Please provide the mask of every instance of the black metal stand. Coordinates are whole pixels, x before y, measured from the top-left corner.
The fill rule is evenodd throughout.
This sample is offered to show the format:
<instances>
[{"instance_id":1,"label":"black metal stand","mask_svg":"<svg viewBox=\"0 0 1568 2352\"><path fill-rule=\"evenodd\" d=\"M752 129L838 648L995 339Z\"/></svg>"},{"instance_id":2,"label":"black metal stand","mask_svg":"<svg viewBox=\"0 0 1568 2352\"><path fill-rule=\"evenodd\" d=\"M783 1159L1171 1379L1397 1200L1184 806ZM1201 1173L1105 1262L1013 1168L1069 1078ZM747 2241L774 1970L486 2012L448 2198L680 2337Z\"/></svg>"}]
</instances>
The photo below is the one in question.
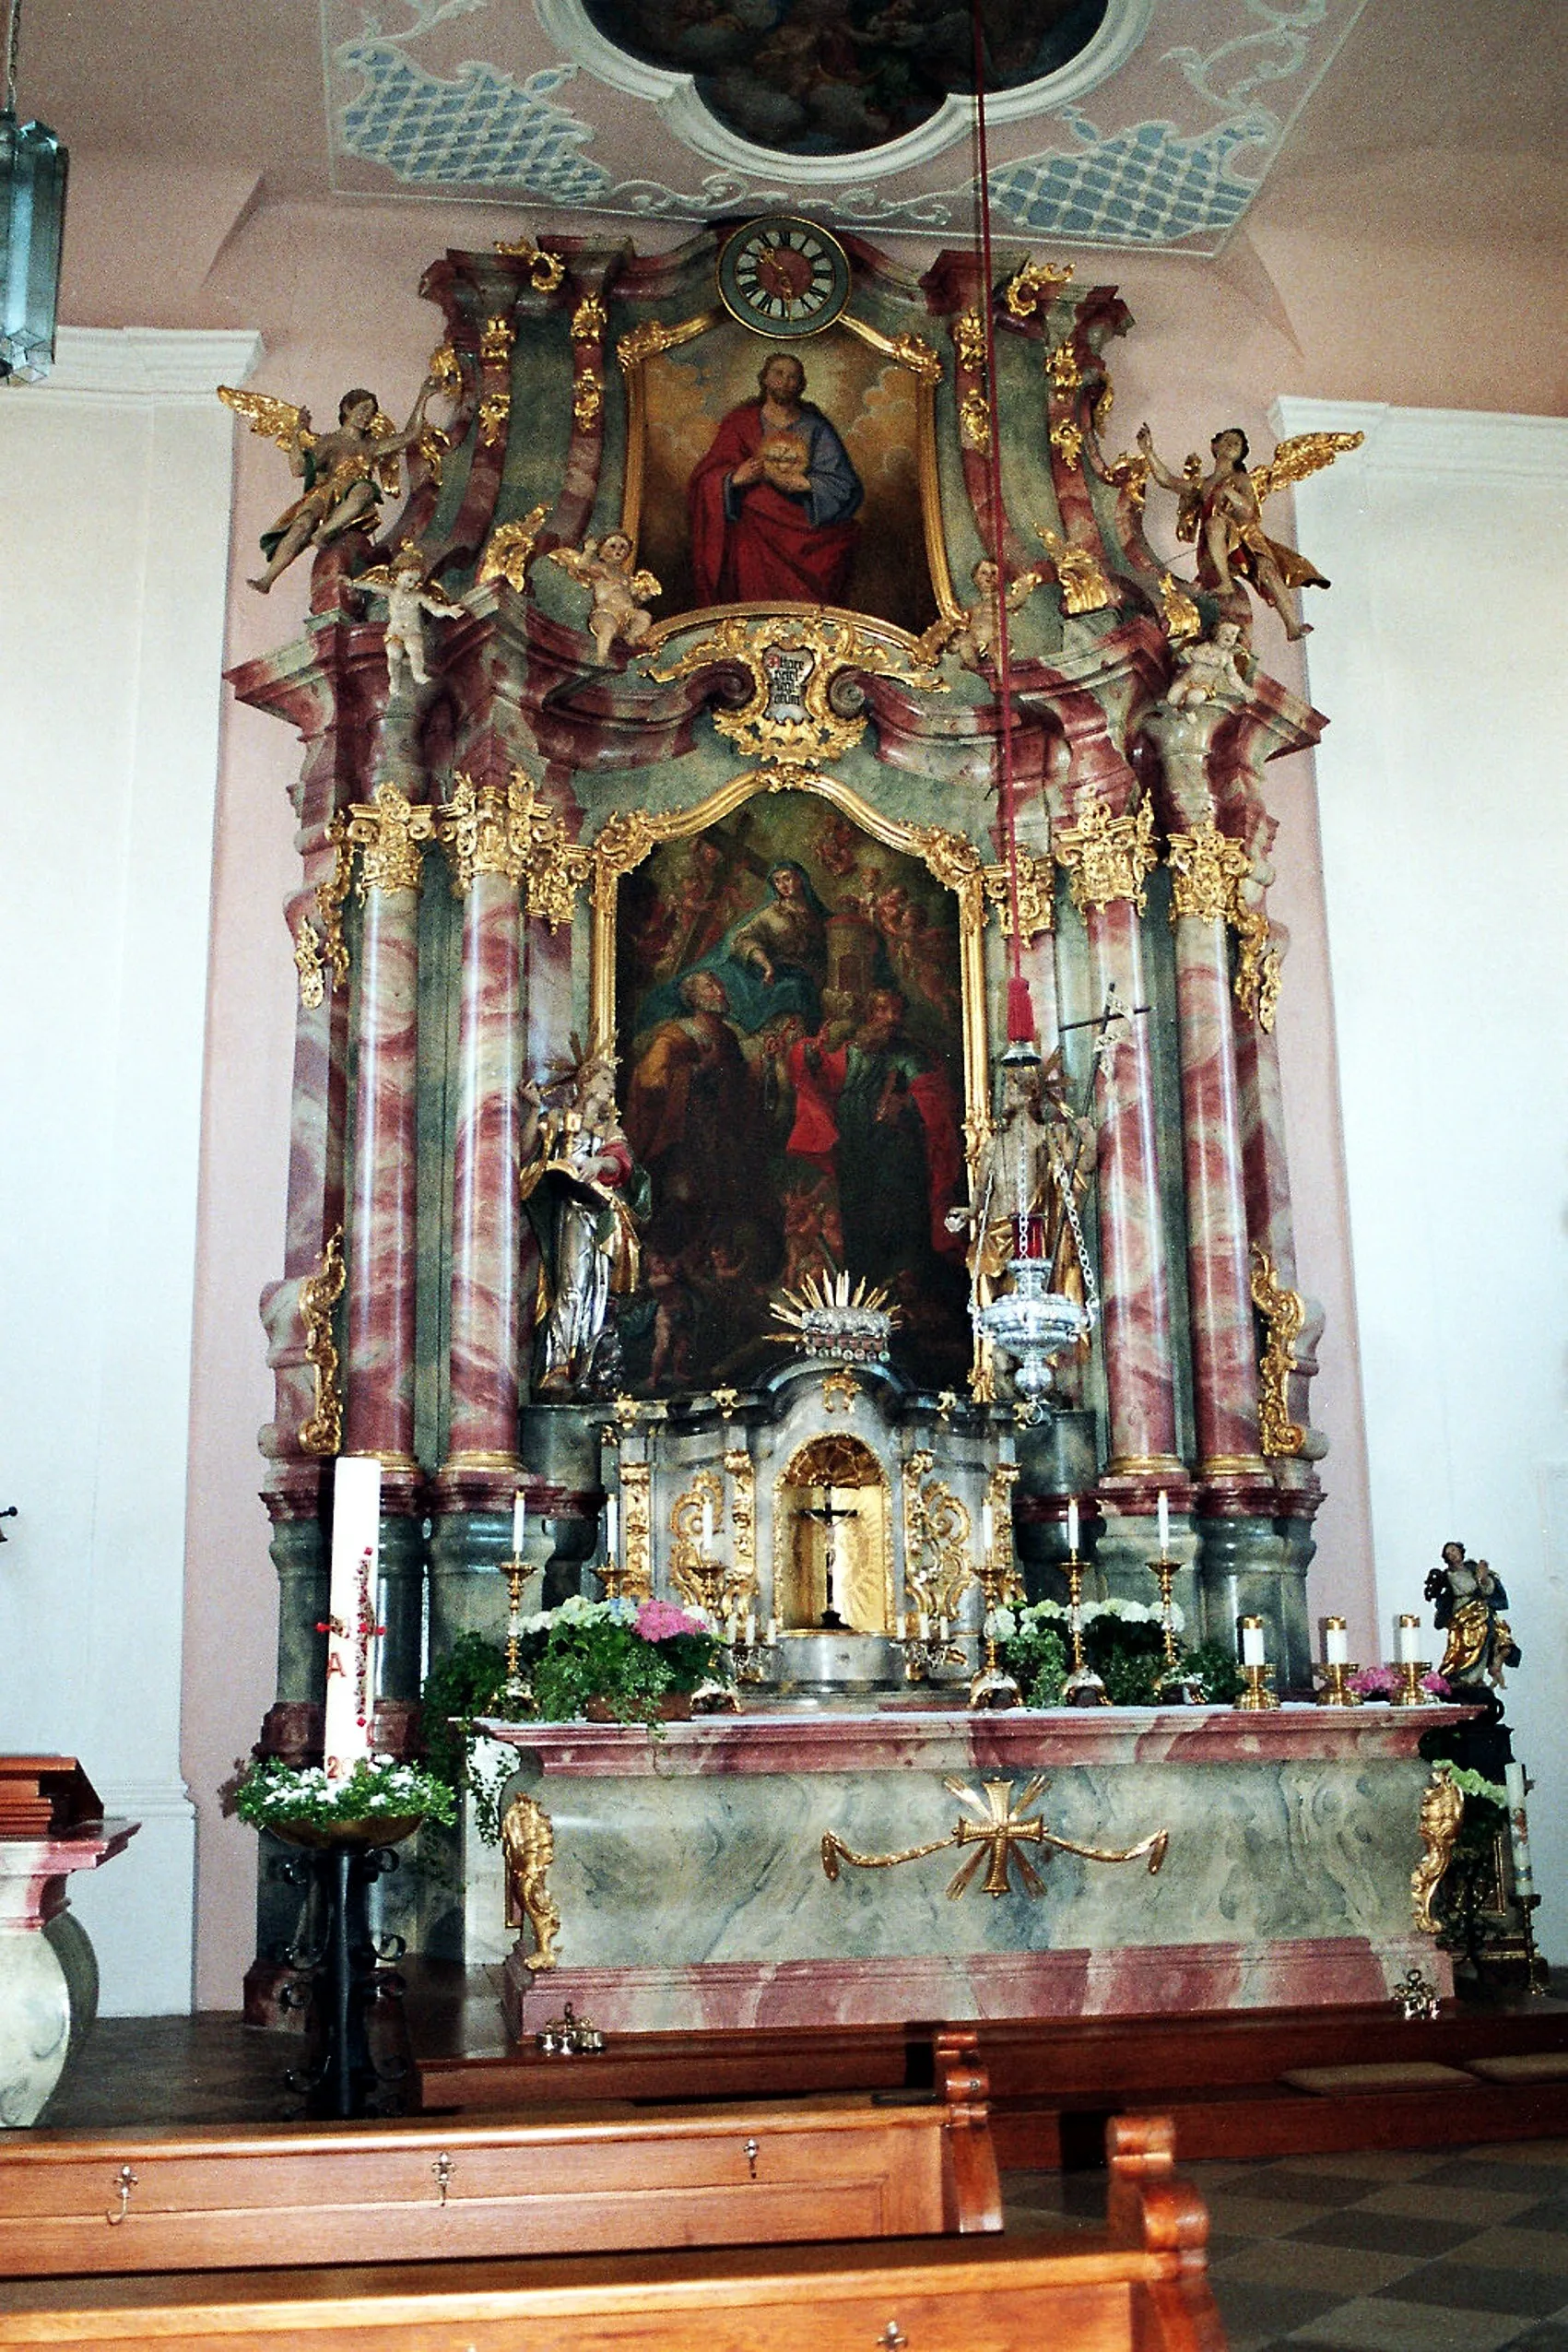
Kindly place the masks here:
<instances>
[{"instance_id":1,"label":"black metal stand","mask_svg":"<svg viewBox=\"0 0 1568 2352\"><path fill-rule=\"evenodd\" d=\"M375 1939L370 1929L368 1896L377 1879L397 1869L397 1857L389 1846L368 1843L361 1838L332 1840L294 1855L283 1867L294 1884L313 1888L314 1899L306 1911L317 1927L314 1943L301 1942L287 1956L306 1980L302 1988L284 1987L282 2004L308 2010L312 2062L289 2074L289 2087L305 2095L305 2112L309 2117L346 2119L402 2111L399 2085L408 2070L402 2062L378 2063L366 2021L374 2005L401 2003L405 1980L387 1963L403 1956L404 1938Z\"/></svg>"}]
</instances>

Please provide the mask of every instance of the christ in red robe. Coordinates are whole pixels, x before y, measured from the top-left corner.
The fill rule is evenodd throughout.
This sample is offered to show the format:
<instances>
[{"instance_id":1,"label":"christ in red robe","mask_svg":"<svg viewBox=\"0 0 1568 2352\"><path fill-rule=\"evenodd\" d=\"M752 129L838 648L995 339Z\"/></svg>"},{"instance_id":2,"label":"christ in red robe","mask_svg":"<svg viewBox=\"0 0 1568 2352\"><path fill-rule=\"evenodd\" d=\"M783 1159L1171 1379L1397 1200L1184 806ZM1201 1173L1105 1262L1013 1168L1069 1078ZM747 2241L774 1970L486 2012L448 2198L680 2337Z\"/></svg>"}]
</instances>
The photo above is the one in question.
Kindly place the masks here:
<instances>
[{"instance_id":1,"label":"christ in red robe","mask_svg":"<svg viewBox=\"0 0 1568 2352\"><path fill-rule=\"evenodd\" d=\"M863 487L839 435L821 411L803 397L807 376L792 353L774 353L762 366L758 397L729 412L721 421L710 449L693 470L688 490L693 573L697 604L793 602L836 605L844 599L852 569Z\"/></svg>"}]
</instances>

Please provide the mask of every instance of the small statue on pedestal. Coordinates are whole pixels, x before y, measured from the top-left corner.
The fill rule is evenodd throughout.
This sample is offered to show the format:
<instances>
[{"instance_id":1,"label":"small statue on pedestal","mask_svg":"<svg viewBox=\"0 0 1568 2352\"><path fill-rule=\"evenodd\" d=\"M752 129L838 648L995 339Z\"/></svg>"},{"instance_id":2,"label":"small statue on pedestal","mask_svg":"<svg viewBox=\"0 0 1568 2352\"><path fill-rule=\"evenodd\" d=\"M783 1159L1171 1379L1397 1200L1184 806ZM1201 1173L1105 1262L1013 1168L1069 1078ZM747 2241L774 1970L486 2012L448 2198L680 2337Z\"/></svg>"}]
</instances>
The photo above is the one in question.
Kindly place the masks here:
<instances>
[{"instance_id":1,"label":"small statue on pedestal","mask_svg":"<svg viewBox=\"0 0 1568 2352\"><path fill-rule=\"evenodd\" d=\"M1178 710L1232 695L1244 700L1247 686L1239 666L1239 657L1244 656L1240 623L1226 619L1218 624L1211 637L1178 646L1175 656L1177 673L1163 697L1168 707Z\"/></svg>"},{"instance_id":2,"label":"small statue on pedestal","mask_svg":"<svg viewBox=\"0 0 1568 2352\"><path fill-rule=\"evenodd\" d=\"M1002 1099L995 1130L984 1146L975 1170L973 1203L948 1212L948 1230L970 1233L970 1271L977 1303L992 1298L1010 1261L1020 1257L1042 1257L1049 1267L1049 1290L1082 1302L1086 1290L1073 1213L1094 1163L1094 1123L1071 1110L1059 1055L1043 1064L1033 1048L1009 1047L1001 1063Z\"/></svg>"},{"instance_id":3,"label":"small statue on pedestal","mask_svg":"<svg viewBox=\"0 0 1568 2352\"><path fill-rule=\"evenodd\" d=\"M1339 452L1360 445L1362 434L1317 432L1296 435L1278 444L1269 465L1247 469L1248 438L1241 427L1223 428L1210 442L1212 467L1206 476L1199 455L1190 453L1180 477L1159 459L1147 423L1140 427L1137 439L1155 481L1178 496L1177 536L1197 545L1197 585L1219 596L1230 596L1246 582L1276 610L1292 642L1311 630L1292 610L1290 591L1307 585L1329 586L1327 579L1301 553L1265 536L1261 521L1261 503L1269 494L1329 465Z\"/></svg>"},{"instance_id":4,"label":"small statue on pedestal","mask_svg":"<svg viewBox=\"0 0 1568 2352\"><path fill-rule=\"evenodd\" d=\"M427 581L420 550L410 544L400 548L390 564L377 565L355 578L355 591L383 596L388 608L384 633L390 694L396 696L405 669L414 683L422 687L430 682L426 662L422 612L447 619L466 618L466 609Z\"/></svg>"},{"instance_id":5,"label":"small statue on pedestal","mask_svg":"<svg viewBox=\"0 0 1568 2352\"><path fill-rule=\"evenodd\" d=\"M520 1189L540 1244L540 1269L536 1317L536 1396L567 1397L612 1392L619 1384L618 1351L610 1321L610 1299L634 1290L640 1271L638 1228L648 1213L650 1187L646 1174L634 1161L615 1102L613 1058L606 1051L584 1057L574 1036L572 1058L542 1090L531 1081L520 1090L524 1111Z\"/></svg>"},{"instance_id":6,"label":"small statue on pedestal","mask_svg":"<svg viewBox=\"0 0 1568 2352\"><path fill-rule=\"evenodd\" d=\"M582 550L561 547L549 550L549 559L593 590L588 626L600 664L608 666L613 648L619 641L633 650L649 635L653 620L643 606L662 594L660 583L650 571L634 569L633 541L623 532L611 531L599 540L586 539Z\"/></svg>"},{"instance_id":7,"label":"small statue on pedestal","mask_svg":"<svg viewBox=\"0 0 1568 2352\"><path fill-rule=\"evenodd\" d=\"M399 459L422 433L426 404L438 392L452 396L450 384L432 375L423 383L407 425L401 431L381 408L374 394L362 386L349 389L339 402L337 430L319 436L312 430L309 410L271 396L227 386L218 386L219 399L248 421L253 433L275 440L289 456L291 471L305 483L304 491L260 538L267 568L248 584L264 594L307 547L324 548L351 529L372 530L383 494L395 494L400 481Z\"/></svg>"},{"instance_id":8,"label":"small statue on pedestal","mask_svg":"<svg viewBox=\"0 0 1568 2352\"><path fill-rule=\"evenodd\" d=\"M1442 1566L1429 1572L1423 1596L1433 1605L1434 1626L1446 1633L1446 1648L1438 1672L1456 1689L1482 1695L1486 1683L1500 1690L1503 1685L1503 1668L1518 1666L1522 1654L1503 1612L1509 1606L1506 1591L1485 1560L1470 1561L1461 1542L1453 1541L1443 1545Z\"/></svg>"},{"instance_id":9,"label":"small statue on pedestal","mask_svg":"<svg viewBox=\"0 0 1568 2352\"><path fill-rule=\"evenodd\" d=\"M955 652L962 665L982 677L994 672L1001 627L1001 575L996 561L984 557L973 568L972 580L979 594L975 602L952 617L932 624L919 642L921 661L933 665L945 651ZM1008 612L1019 610L1047 576L1051 566L1043 564L1028 567L1008 582L1004 592Z\"/></svg>"}]
</instances>

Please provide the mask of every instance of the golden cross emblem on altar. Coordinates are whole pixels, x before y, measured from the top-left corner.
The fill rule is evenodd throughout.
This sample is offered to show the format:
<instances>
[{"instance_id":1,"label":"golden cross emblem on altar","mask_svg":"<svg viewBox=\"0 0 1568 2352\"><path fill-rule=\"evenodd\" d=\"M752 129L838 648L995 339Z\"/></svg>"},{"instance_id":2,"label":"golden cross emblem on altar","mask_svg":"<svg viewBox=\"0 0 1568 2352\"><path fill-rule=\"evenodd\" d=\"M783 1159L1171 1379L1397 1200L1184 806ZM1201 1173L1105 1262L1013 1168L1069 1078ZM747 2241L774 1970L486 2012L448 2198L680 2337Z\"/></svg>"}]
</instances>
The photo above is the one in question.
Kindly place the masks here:
<instances>
[{"instance_id":1,"label":"golden cross emblem on altar","mask_svg":"<svg viewBox=\"0 0 1568 2352\"><path fill-rule=\"evenodd\" d=\"M948 1836L890 1853L868 1855L852 1850L830 1830L820 1840L821 1865L829 1881L837 1881L842 1863L867 1869L888 1869L942 1850L971 1846L978 1850L962 1862L947 1887L948 1899L960 1900L985 1862L983 1891L996 1898L1015 1891L1011 1873L1017 1864L1020 1890L1032 1898L1043 1892L1043 1880L1021 1848L1031 1845L1071 1853L1088 1861L1116 1864L1145 1857L1151 1876L1161 1871L1169 1843L1169 1831L1161 1827L1126 1850L1098 1850L1052 1831L1041 1814L1030 1811L1044 1791L1049 1775L1041 1772L1030 1777L1015 1804L1013 1780L984 1779L978 1791L947 1776L942 1785L968 1809Z\"/></svg>"}]
</instances>

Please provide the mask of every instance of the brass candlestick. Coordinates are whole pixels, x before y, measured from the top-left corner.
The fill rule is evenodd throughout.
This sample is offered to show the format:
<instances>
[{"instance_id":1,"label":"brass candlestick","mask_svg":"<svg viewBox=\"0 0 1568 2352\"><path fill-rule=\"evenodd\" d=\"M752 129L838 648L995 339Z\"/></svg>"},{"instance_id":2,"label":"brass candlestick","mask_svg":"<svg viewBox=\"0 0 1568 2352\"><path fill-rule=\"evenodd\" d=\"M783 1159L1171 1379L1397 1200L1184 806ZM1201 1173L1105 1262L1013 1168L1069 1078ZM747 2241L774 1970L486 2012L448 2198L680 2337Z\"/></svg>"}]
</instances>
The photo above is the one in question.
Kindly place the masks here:
<instances>
[{"instance_id":1,"label":"brass candlestick","mask_svg":"<svg viewBox=\"0 0 1568 2352\"><path fill-rule=\"evenodd\" d=\"M1001 1607L1010 1588L1010 1575L998 1560L995 1542L984 1554L976 1574L983 1595L982 1639L984 1644L982 1667L970 1684L969 1705L972 1709L999 1710L1019 1706L1022 1697L1016 1680L1001 1669L994 1627L996 1610Z\"/></svg>"},{"instance_id":2,"label":"brass candlestick","mask_svg":"<svg viewBox=\"0 0 1568 2352\"><path fill-rule=\"evenodd\" d=\"M532 1704L533 1693L521 1673L520 1650L520 1616L525 1565L520 1553L513 1551L507 1566L509 1609L506 1645L507 1679L504 1692L509 1702Z\"/></svg>"},{"instance_id":3,"label":"brass candlestick","mask_svg":"<svg viewBox=\"0 0 1568 2352\"><path fill-rule=\"evenodd\" d=\"M1403 1708L1419 1707L1435 1703L1432 1696L1421 1688L1421 1676L1432 1671L1430 1661L1418 1660L1396 1661L1396 1671L1400 1678L1400 1685L1391 1694L1390 1704Z\"/></svg>"},{"instance_id":4,"label":"brass candlestick","mask_svg":"<svg viewBox=\"0 0 1568 2352\"><path fill-rule=\"evenodd\" d=\"M1357 1707L1362 1703L1360 1695L1347 1687L1347 1678L1350 1673L1361 1671L1356 1664L1346 1661L1325 1661L1320 1670L1326 1687L1316 1703L1326 1708L1344 1708Z\"/></svg>"},{"instance_id":5,"label":"brass candlestick","mask_svg":"<svg viewBox=\"0 0 1568 2352\"><path fill-rule=\"evenodd\" d=\"M1064 1565L1068 1583L1069 1607L1069 1632L1072 1652L1072 1670L1063 1686L1063 1699L1070 1706L1110 1705L1102 1681L1085 1658L1081 1619L1081 1584L1084 1566L1074 1548Z\"/></svg>"},{"instance_id":6,"label":"brass candlestick","mask_svg":"<svg viewBox=\"0 0 1568 2352\"><path fill-rule=\"evenodd\" d=\"M1161 1552L1161 1557L1147 1564L1158 1580L1161 1599L1163 1644L1167 1669L1173 1673L1179 1665L1173 1621L1172 1592L1173 1581L1179 1564Z\"/></svg>"},{"instance_id":7,"label":"brass candlestick","mask_svg":"<svg viewBox=\"0 0 1568 2352\"><path fill-rule=\"evenodd\" d=\"M1254 1616L1244 1616L1240 1621L1244 1656L1241 1669L1245 1687L1234 1705L1239 1711L1268 1711L1278 1709L1280 1704L1279 1698L1267 1686L1273 1669L1266 1661L1251 1663L1244 1661L1244 1652L1249 1633L1262 1634L1263 1619Z\"/></svg>"}]
</instances>

